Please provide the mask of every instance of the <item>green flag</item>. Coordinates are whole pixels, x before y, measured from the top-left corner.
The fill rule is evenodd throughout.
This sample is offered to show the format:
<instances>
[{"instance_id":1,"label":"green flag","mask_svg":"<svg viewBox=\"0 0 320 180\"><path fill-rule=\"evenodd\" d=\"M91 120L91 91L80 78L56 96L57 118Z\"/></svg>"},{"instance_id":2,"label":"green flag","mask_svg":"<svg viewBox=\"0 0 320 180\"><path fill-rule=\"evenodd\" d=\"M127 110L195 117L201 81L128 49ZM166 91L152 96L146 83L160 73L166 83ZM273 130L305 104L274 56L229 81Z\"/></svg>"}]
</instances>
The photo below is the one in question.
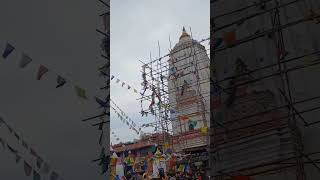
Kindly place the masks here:
<instances>
[{"instance_id":1,"label":"green flag","mask_svg":"<svg viewBox=\"0 0 320 180\"><path fill-rule=\"evenodd\" d=\"M75 89L78 96L82 98L87 99L86 92L85 90L77 86L75 86Z\"/></svg>"}]
</instances>

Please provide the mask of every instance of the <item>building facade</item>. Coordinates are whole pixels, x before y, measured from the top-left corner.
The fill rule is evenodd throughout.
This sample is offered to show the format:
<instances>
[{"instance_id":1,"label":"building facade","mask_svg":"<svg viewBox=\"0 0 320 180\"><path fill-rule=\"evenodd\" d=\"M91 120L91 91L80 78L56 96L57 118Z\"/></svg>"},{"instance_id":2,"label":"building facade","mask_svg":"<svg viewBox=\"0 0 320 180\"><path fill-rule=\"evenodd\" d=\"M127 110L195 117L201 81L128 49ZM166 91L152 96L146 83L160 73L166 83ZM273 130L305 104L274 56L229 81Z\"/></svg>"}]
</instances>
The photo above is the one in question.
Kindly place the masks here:
<instances>
[{"instance_id":1,"label":"building facade","mask_svg":"<svg viewBox=\"0 0 320 180\"><path fill-rule=\"evenodd\" d=\"M192 148L203 147L207 145L208 141L206 133L200 133L209 126L209 110L210 100L209 71L210 61L205 47L191 37L184 28L179 40L179 41L170 52L169 67L169 76L168 78L170 114L170 120L171 118L174 140L173 144L175 151L180 152Z\"/></svg>"}]
</instances>

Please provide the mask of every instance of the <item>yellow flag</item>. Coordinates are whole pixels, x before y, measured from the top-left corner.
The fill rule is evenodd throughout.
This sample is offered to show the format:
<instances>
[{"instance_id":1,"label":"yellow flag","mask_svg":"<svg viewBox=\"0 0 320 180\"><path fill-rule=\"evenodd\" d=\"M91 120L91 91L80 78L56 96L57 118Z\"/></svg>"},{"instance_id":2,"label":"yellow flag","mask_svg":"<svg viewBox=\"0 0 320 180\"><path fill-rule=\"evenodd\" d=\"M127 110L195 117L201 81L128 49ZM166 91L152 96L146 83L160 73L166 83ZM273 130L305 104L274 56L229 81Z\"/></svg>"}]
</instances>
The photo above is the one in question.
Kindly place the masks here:
<instances>
[{"instance_id":1,"label":"yellow flag","mask_svg":"<svg viewBox=\"0 0 320 180\"><path fill-rule=\"evenodd\" d=\"M205 126L200 129L200 130L202 134L206 135L208 132L208 128L209 127Z\"/></svg>"},{"instance_id":2,"label":"yellow flag","mask_svg":"<svg viewBox=\"0 0 320 180\"><path fill-rule=\"evenodd\" d=\"M169 148L169 143L167 141L164 145L165 149Z\"/></svg>"}]
</instances>

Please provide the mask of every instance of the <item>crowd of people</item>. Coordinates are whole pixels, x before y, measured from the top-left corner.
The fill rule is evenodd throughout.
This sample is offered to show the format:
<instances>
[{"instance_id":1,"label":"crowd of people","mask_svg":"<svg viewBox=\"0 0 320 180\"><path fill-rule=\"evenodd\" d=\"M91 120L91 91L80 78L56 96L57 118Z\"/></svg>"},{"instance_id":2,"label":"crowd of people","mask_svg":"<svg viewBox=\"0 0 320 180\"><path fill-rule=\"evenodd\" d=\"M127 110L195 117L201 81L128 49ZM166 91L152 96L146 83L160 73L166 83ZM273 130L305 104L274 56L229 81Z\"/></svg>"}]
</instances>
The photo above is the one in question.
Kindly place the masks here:
<instances>
[{"instance_id":1,"label":"crowd of people","mask_svg":"<svg viewBox=\"0 0 320 180\"><path fill-rule=\"evenodd\" d=\"M116 175L115 180L205 180L205 177L203 172L190 173L184 172L169 172L165 173L165 172L160 170L156 178L155 176L154 178L153 174L145 172L135 172L135 174L133 176L132 174L128 172L126 175L126 176L121 177L117 176Z\"/></svg>"}]
</instances>

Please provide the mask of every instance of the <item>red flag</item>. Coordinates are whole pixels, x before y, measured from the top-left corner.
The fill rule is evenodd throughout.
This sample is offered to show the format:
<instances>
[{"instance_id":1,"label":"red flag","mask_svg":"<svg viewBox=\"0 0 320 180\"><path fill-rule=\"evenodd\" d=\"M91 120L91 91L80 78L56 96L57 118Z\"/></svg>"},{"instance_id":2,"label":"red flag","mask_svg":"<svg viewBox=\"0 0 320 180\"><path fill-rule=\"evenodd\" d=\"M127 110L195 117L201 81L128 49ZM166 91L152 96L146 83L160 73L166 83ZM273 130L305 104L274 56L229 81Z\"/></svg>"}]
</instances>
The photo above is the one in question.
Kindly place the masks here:
<instances>
[{"instance_id":1,"label":"red flag","mask_svg":"<svg viewBox=\"0 0 320 180\"><path fill-rule=\"evenodd\" d=\"M37 80L40 80L43 75L49 71L45 66L41 65L40 66L38 70L37 76Z\"/></svg>"},{"instance_id":2,"label":"red flag","mask_svg":"<svg viewBox=\"0 0 320 180\"><path fill-rule=\"evenodd\" d=\"M186 116L180 116L180 120L183 121L188 120L190 118Z\"/></svg>"}]
</instances>

